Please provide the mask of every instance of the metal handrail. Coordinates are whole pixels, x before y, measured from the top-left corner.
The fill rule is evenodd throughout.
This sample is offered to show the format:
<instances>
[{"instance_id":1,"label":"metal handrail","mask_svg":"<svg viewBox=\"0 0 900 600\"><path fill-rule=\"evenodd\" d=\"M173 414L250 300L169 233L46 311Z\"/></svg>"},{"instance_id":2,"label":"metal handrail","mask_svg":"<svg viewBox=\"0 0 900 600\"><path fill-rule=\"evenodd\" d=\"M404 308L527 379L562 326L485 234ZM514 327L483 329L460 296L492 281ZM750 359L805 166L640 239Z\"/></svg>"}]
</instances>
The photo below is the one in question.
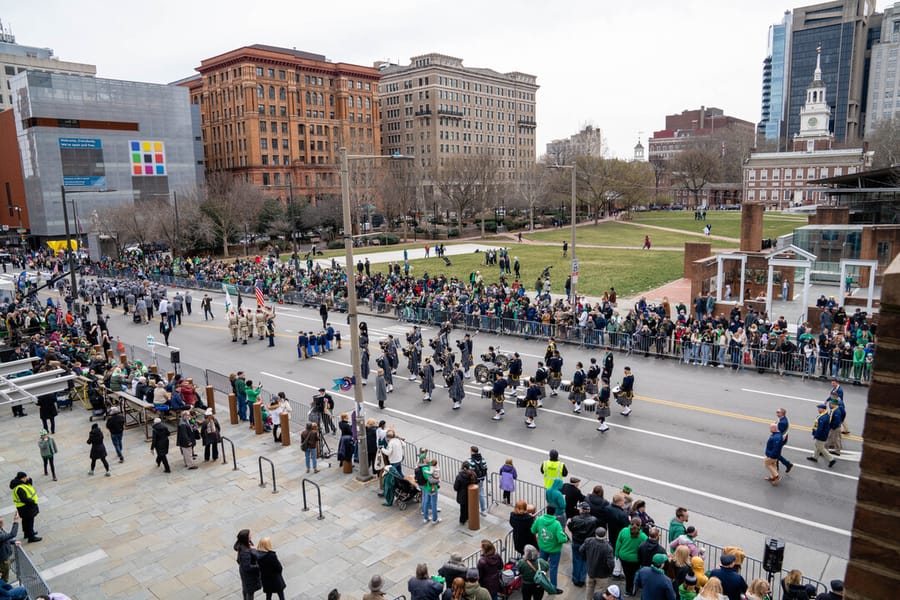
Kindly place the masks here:
<instances>
[{"instance_id":1,"label":"metal handrail","mask_svg":"<svg viewBox=\"0 0 900 600\"><path fill-rule=\"evenodd\" d=\"M49 596L51 590L31 560L24 548L18 545L13 545L13 551L14 570L19 584L26 589L29 598L35 598L41 595L45 595Z\"/></svg>"},{"instance_id":2,"label":"metal handrail","mask_svg":"<svg viewBox=\"0 0 900 600\"><path fill-rule=\"evenodd\" d=\"M233 465L233 470L238 470L236 459L236 455L235 448L234 444L232 440L225 436L220 436L220 443L222 447L222 460L223 464L227 464L227 459L225 447L225 443L226 441L230 444L232 453Z\"/></svg>"},{"instance_id":3,"label":"metal handrail","mask_svg":"<svg viewBox=\"0 0 900 600\"><path fill-rule=\"evenodd\" d=\"M308 483L312 485L316 488L319 513L318 520L325 519L322 510L322 501L321 490L319 484L306 478L303 478L301 483L303 503L302 511L308 511L309 509L307 502L306 484Z\"/></svg>"},{"instance_id":4,"label":"metal handrail","mask_svg":"<svg viewBox=\"0 0 900 600\"><path fill-rule=\"evenodd\" d=\"M271 469L273 485L273 494L277 494L277 483L275 473L275 467L273 462L268 458L263 456L259 456L258 461L260 481L259 487L266 487L264 479L263 469L262 465L263 461L269 462Z\"/></svg>"}]
</instances>

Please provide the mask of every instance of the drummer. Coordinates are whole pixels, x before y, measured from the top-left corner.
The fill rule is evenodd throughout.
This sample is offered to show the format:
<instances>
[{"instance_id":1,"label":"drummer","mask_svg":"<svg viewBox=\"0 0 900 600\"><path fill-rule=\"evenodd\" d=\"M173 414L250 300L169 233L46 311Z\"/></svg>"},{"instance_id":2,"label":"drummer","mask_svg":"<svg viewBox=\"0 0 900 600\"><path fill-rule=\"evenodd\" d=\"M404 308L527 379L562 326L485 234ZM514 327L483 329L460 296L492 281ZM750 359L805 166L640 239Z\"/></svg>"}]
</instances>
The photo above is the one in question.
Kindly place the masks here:
<instances>
[{"instance_id":1,"label":"drummer","mask_svg":"<svg viewBox=\"0 0 900 600\"><path fill-rule=\"evenodd\" d=\"M522 361L518 352L515 352L512 359L509 362L508 368L509 382L509 386L512 388L517 388L523 371Z\"/></svg>"},{"instance_id":2,"label":"drummer","mask_svg":"<svg viewBox=\"0 0 900 600\"><path fill-rule=\"evenodd\" d=\"M585 394L586 376L582 363L580 361L576 363L576 369L573 375L571 390L569 394L569 399L573 406L573 412L577 414L581 412L582 404L586 396Z\"/></svg>"},{"instance_id":3,"label":"drummer","mask_svg":"<svg viewBox=\"0 0 900 600\"><path fill-rule=\"evenodd\" d=\"M624 367L624 376L620 385L620 392L617 394L616 399L618 403L624 406L624 410L620 412L624 416L628 416L632 411L631 406L634 395L633 389L634 385L634 377L629 366Z\"/></svg>"},{"instance_id":4,"label":"drummer","mask_svg":"<svg viewBox=\"0 0 900 600\"><path fill-rule=\"evenodd\" d=\"M601 373L601 369L596 358L592 357L590 360L590 366L587 371L586 376L586 387L585 391L586 395L593 398L596 397L599 391L598 386L598 381Z\"/></svg>"},{"instance_id":5,"label":"drummer","mask_svg":"<svg viewBox=\"0 0 900 600\"><path fill-rule=\"evenodd\" d=\"M610 408L609 404L610 400L610 385L608 379L603 379L597 400L597 413L600 426L596 429L602 433L604 433L609 430L609 426L605 423L606 419L610 414Z\"/></svg>"},{"instance_id":6,"label":"drummer","mask_svg":"<svg viewBox=\"0 0 900 600\"><path fill-rule=\"evenodd\" d=\"M537 427L535 421L537 414L537 409L539 405L542 392L536 381L535 377L529 378L529 386L526 393L525 400L525 419L526 427L532 429Z\"/></svg>"},{"instance_id":7,"label":"drummer","mask_svg":"<svg viewBox=\"0 0 900 600\"><path fill-rule=\"evenodd\" d=\"M534 383L538 388L539 394L537 402L537 407L543 407L542 399L546 397L545 385L547 382L549 375L549 370L545 367L543 362L538 361L538 365L534 377L533 376Z\"/></svg>"},{"instance_id":8,"label":"drummer","mask_svg":"<svg viewBox=\"0 0 900 600\"><path fill-rule=\"evenodd\" d=\"M548 381L551 391L550 395L554 397L558 395L558 390L560 386L562 374L563 360L560 355L558 350L554 350L552 356L548 361L547 365L549 370L549 376Z\"/></svg>"},{"instance_id":9,"label":"drummer","mask_svg":"<svg viewBox=\"0 0 900 600\"><path fill-rule=\"evenodd\" d=\"M492 408L496 414L492 418L492 420L499 421L505 413L504 406L504 396L508 383L501 372L497 372L495 376L495 380L493 384L492 393Z\"/></svg>"}]
</instances>

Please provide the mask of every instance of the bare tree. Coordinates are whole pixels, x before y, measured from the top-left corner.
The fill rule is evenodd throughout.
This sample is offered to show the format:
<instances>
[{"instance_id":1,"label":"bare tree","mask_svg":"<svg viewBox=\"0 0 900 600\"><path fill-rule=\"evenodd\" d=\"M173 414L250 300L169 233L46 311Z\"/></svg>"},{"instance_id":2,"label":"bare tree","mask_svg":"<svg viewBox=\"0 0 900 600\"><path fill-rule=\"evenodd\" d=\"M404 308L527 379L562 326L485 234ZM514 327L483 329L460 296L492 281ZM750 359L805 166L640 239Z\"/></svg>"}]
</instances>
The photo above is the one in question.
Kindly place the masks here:
<instances>
[{"instance_id":1,"label":"bare tree","mask_svg":"<svg viewBox=\"0 0 900 600\"><path fill-rule=\"evenodd\" d=\"M537 206L542 205L547 202L550 188L551 176L546 165L540 163L536 163L524 172L518 184L517 189L518 196L522 201L525 207L529 210L530 230L534 231L534 213Z\"/></svg>"},{"instance_id":2,"label":"bare tree","mask_svg":"<svg viewBox=\"0 0 900 600\"><path fill-rule=\"evenodd\" d=\"M421 172L414 161L391 161L385 177L381 181L381 193L383 209L386 217L390 220L400 219L404 243L408 241L409 217L411 212L415 212L419 182L421 181Z\"/></svg>"},{"instance_id":3,"label":"bare tree","mask_svg":"<svg viewBox=\"0 0 900 600\"><path fill-rule=\"evenodd\" d=\"M587 156L580 156L576 162L576 193L578 201L589 205L594 215L595 225L599 222L600 214L605 209L607 214L612 214L612 200L614 196L616 171L618 159L609 159L601 157Z\"/></svg>"},{"instance_id":4,"label":"bare tree","mask_svg":"<svg viewBox=\"0 0 900 600\"><path fill-rule=\"evenodd\" d=\"M209 175L207 179L206 196L201 206L204 214L210 219L217 238L221 240L224 257L228 256L228 240L236 235L250 223L255 224L264 203L263 194L258 187L244 180L236 179L224 172L217 172Z\"/></svg>"},{"instance_id":5,"label":"bare tree","mask_svg":"<svg viewBox=\"0 0 900 600\"><path fill-rule=\"evenodd\" d=\"M890 167L900 162L900 117L896 116L890 119L879 122L873 130L867 133L866 137L870 150L874 152L872 168L879 168Z\"/></svg>"},{"instance_id":6,"label":"bare tree","mask_svg":"<svg viewBox=\"0 0 900 600\"><path fill-rule=\"evenodd\" d=\"M462 221L464 213L470 210L483 208L486 191L485 184L493 179L491 163L490 158L485 155L467 157L461 157L446 159L443 165L438 169L434 184L442 196L456 210L458 227L462 230Z\"/></svg>"},{"instance_id":7,"label":"bare tree","mask_svg":"<svg viewBox=\"0 0 900 600\"><path fill-rule=\"evenodd\" d=\"M671 161L672 180L681 186L694 196L694 207L700 207L699 195L701 190L709 183L715 181L720 172L720 159L715 153L700 147L691 147L679 152Z\"/></svg>"}]
</instances>

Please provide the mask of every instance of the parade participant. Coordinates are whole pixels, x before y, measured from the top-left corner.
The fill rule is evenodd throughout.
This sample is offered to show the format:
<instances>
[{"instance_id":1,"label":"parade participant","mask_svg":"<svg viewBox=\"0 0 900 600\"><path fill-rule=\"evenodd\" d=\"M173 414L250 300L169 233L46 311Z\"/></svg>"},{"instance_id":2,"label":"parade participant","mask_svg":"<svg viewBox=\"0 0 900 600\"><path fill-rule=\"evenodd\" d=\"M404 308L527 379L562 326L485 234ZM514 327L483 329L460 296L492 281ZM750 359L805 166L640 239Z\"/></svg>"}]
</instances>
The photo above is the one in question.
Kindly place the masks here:
<instances>
[{"instance_id":1,"label":"parade participant","mask_svg":"<svg viewBox=\"0 0 900 600\"><path fill-rule=\"evenodd\" d=\"M558 351L554 351L552 356L547 362L549 372L548 381L551 391L550 395L555 397L558 393L557 391L561 383L563 360Z\"/></svg>"},{"instance_id":2,"label":"parade participant","mask_svg":"<svg viewBox=\"0 0 900 600\"><path fill-rule=\"evenodd\" d=\"M208 294L204 294L204 296L201 302L201 307L204 313L204 320L214 319L215 318L211 307L212 301Z\"/></svg>"},{"instance_id":3,"label":"parade participant","mask_svg":"<svg viewBox=\"0 0 900 600\"><path fill-rule=\"evenodd\" d=\"M508 383L501 372L496 372L495 379L492 389L492 408L495 412L495 414L492 418L492 420L499 421L505 413L504 406L504 396Z\"/></svg>"},{"instance_id":4,"label":"parade participant","mask_svg":"<svg viewBox=\"0 0 900 600\"><path fill-rule=\"evenodd\" d=\"M252 325L243 309L240 309L238 317L238 332L242 344L246 345L251 334L251 329Z\"/></svg>"},{"instance_id":5,"label":"parade participant","mask_svg":"<svg viewBox=\"0 0 900 600\"><path fill-rule=\"evenodd\" d=\"M540 400L540 389L533 376L529 381L529 386L526 392L525 403L525 422L527 427L532 429L536 427L535 421Z\"/></svg>"},{"instance_id":6,"label":"parade participant","mask_svg":"<svg viewBox=\"0 0 900 600\"><path fill-rule=\"evenodd\" d=\"M784 457L783 452L783 448L788 442L789 421L786 416L786 409L780 407L776 412L778 429L782 436L782 444L777 461L785 466L785 473L789 473L793 467L793 463Z\"/></svg>"},{"instance_id":7,"label":"parade participant","mask_svg":"<svg viewBox=\"0 0 900 600\"><path fill-rule=\"evenodd\" d=\"M426 357L424 364L420 372L422 377L422 381L420 385L420 390L424 393L423 401L431 401L431 394L435 388L434 381L435 370L431 362L431 357Z\"/></svg>"},{"instance_id":8,"label":"parade participant","mask_svg":"<svg viewBox=\"0 0 900 600\"><path fill-rule=\"evenodd\" d=\"M385 370L382 368L378 368L376 374L376 398L379 408L383 409L387 398L387 387L385 379Z\"/></svg>"},{"instance_id":9,"label":"parade participant","mask_svg":"<svg viewBox=\"0 0 900 600\"><path fill-rule=\"evenodd\" d=\"M606 347L606 353L603 359L603 364L601 374L601 378L610 382L612 373L614 366L614 359L612 351L610 347Z\"/></svg>"},{"instance_id":10,"label":"parade participant","mask_svg":"<svg viewBox=\"0 0 900 600\"><path fill-rule=\"evenodd\" d=\"M599 380L601 372L601 368L595 357L591 357L589 367L586 374L586 379L585 394L595 399L599 392Z\"/></svg>"},{"instance_id":11,"label":"parade participant","mask_svg":"<svg viewBox=\"0 0 900 600\"><path fill-rule=\"evenodd\" d=\"M307 350L308 342L308 338L305 332L301 330L298 335L297 350L298 355L298 359L305 359L309 357Z\"/></svg>"},{"instance_id":12,"label":"parade participant","mask_svg":"<svg viewBox=\"0 0 900 600\"><path fill-rule=\"evenodd\" d=\"M232 335L232 342L238 342L239 322L237 315L233 309L229 311L227 317L228 327Z\"/></svg>"},{"instance_id":13,"label":"parade participant","mask_svg":"<svg viewBox=\"0 0 900 600\"><path fill-rule=\"evenodd\" d=\"M464 373L460 363L456 363L452 376L452 380L449 391L450 398L453 402L453 409L459 409L465 396L464 381Z\"/></svg>"},{"instance_id":14,"label":"parade participant","mask_svg":"<svg viewBox=\"0 0 900 600\"><path fill-rule=\"evenodd\" d=\"M511 388L517 388L523 371L522 366L522 361L518 352L515 352L512 359L509 362L508 368L509 378L509 384Z\"/></svg>"},{"instance_id":15,"label":"parade participant","mask_svg":"<svg viewBox=\"0 0 900 600\"><path fill-rule=\"evenodd\" d=\"M266 320L267 322L266 314L262 307L257 307L255 314L253 316L258 337L259 340L263 340L266 333Z\"/></svg>"},{"instance_id":16,"label":"parade participant","mask_svg":"<svg viewBox=\"0 0 900 600\"><path fill-rule=\"evenodd\" d=\"M473 344L470 335L466 334L463 340L457 342L457 346L460 351L460 363L464 373L465 378L471 378L471 374L470 371L473 365Z\"/></svg>"},{"instance_id":17,"label":"parade participant","mask_svg":"<svg viewBox=\"0 0 900 600\"><path fill-rule=\"evenodd\" d=\"M604 379L601 385L600 392L597 398L597 415L600 425L596 430L604 433L609 430L609 426L605 423L606 419L610 414L610 408L609 404L611 395L609 381Z\"/></svg>"},{"instance_id":18,"label":"parade participant","mask_svg":"<svg viewBox=\"0 0 900 600\"><path fill-rule=\"evenodd\" d=\"M382 354L376 360L376 364L383 373L385 388L385 392L389 393L393 391L393 383L391 367L391 360L388 354L388 344L382 341L379 345Z\"/></svg>"},{"instance_id":19,"label":"parade participant","mask_svg":"<svg viewBox=\"0 0 900 600\"><path fill-rule=\"evenodd\" d=\"M833 467L837 460L827 451L826 444L830 430L830 416L827 411L827 406L824 404L817 404L818 415L812 427L812 435L814 439L814 454L806 459L812 462L818 462L818 457L821 456L827 460L829 469Z\"/></svg>"},{"instance_id":20,"label":"parade participant","mask_svg":"<svg viewBox=\"0 0 900 600\"><path fill-rule=\"evenodd\" d=\"M768 481L774 486L778 484L781 479L776 467L783 445L783 438L776 422L770 425L770 436L766 444L765 453L764 464L770 475L764 479Z\"/></svg>"},{"instance_id":21,"label":"parade participant","mask_svg":"<svg viewBox=\"0 0 900 600\"><path fill-rule=\"evenodd\" d=\"M543 475L545 488L549 489L555 479L564 477L568 475L568 470L565 464L560 461L557 449L551 449L547 460L543 461L540 467L540 471Z\"/></svg>"},{"instance_id":22,"label":"parade participant","mask_svg":"<svg viewBox=\"0 0 900 600\"><path fill-rule=\"evenodd\" d=\"M575 372L573 373L572 384L572 388L569 395L569 399L573 406L573 412L577 414L581 412L582 403L585 398L586 375L581 362L577 362Z\"/></svg>"},{"instance_id":23,"label":"parade participant","mask_svg":"<svg viewBox=\"0 0 900 600\"><path fill-rule=\"evenodd\" d=\"M268 314L266 318L265 324L266 328L266 333L269 342L267 347L274 347L275 328L274 327L274 312Z\"/></svg>"},{"instance_id":24,"label":"parade participant","mask_svg":"<svg viewBox=\"0 0 900 600\"><path fill-rule=\"evenodd\" d=\"M360 347L360 361L361 379L361 383L363 386L367 385L367 381L370 373L370 357L368 347Z\"/></svg>"},{"instance_id":25,"label":"parade participant","mask_svg":"<svg viewBox=\"0 0 900 600\"><path fill-rule=\"evenodd\" d=\"M533 376L534 384L539 388L539 397L537 403L538 408L543 406L542 400L546 397L545 386L549 377L549 372L542 362L539 361L534 377Z\"/></svg>"},{"instance_id":26,"label":"parade participant","mask_svg":"<svg viewBox=\"0 0 900 600\"><path fill-rule=\"evenodd\" d=\"M408 378L409 381L415 381L419 372L420 366L420 351L418 346L414 343L410 342L407 348L403 350L403 354L407 357L408 361L407 366L411 375Z\"/></svg>"},{"instance_id":27,"label":"parade participant","mask_svg":"<svg viewBox=\"0 0 900 600\"><path fill-rule=\"evenodd\" d=\"M546 348L544 360L545 363L549 364L550 360L553 356L557 349L556 343L553 337L550 337Z\"/></svg>"},{"instance_id":28,"label":"parade participant","mask_svg":"<svg viewBox=\"0 0 900 600\"><path fill-rule=\"evenodd\" d=\"M842 448L841 432L846 416L842 401L837 394L833 393L828 402L830 418L830 428L828 438L826 442L826 447L834 456L840 456Z\"/></svg>"},{"instance_id":29,"label":"parade participant","mask_svg":"<svg viewBox=\"0 0 900 600\"><path fill-rule=\"evenodd\" d=\"M622 415L627 416L632 412L631 404L633 400L634 377L631 371L630 367L626 366L624 370L624 375L622 381L619 386L620 390L616 397L617 402L624 406L624 410L620 412Z\"/></svg>"}]
</instances>

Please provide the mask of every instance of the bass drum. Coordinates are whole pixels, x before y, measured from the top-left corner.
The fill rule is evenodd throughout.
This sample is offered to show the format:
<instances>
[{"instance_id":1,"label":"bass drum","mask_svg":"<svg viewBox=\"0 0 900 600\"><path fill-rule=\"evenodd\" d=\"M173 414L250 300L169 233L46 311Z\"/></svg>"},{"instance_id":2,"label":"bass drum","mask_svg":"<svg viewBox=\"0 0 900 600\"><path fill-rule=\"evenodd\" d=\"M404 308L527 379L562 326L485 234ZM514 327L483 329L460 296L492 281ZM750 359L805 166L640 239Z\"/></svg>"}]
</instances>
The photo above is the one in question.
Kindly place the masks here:
<instances>
[{"instance_id":1,"label":"bass drum","mask_svg":"<svg viewBox=\"0 0 900 600\"><path fill-rule=\"evenodd\" d=\"M489 382L491 378L490 375L490 370L484 365L477 365L474 370L475 380L483 384Z\"/></svg>"},{"instance_id":2,"label":"bass drum","mask_svg":"<svg viewBox=\"0 0 900 600\"><path fill-rule=\"evenodd\" d=\"M504 354L498 354L495 360L495 364L503 370L505 370L508 368L510 357Z\"/></svg>"}]
</instances>

